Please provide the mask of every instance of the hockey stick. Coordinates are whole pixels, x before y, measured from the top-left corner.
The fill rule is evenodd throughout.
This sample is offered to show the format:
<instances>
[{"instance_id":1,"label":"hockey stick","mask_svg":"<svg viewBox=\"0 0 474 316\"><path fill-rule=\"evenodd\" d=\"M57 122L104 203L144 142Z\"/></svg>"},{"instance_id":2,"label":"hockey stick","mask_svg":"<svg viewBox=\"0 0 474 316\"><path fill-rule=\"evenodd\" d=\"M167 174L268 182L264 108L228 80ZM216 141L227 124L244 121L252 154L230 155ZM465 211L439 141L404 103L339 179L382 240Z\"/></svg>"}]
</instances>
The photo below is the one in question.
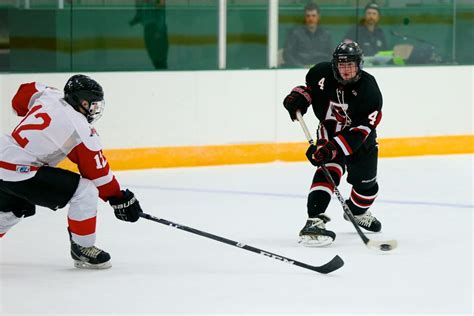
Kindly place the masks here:
<instances>
[{"instance_id":1,"label":"hockey stick","mask_svg":"<svg viewBox=\"0 0 474 316\"><path fill-rule=\"evenodd\" d=\"M370 240L361 230L348 206L337 187L327 168L323 163L320 167L321 168L326 178L334 188L334 192L342 206L344 212L351 222L355 228L358 234L366 246L373 249L377 249L383 251L389 251L395 249L397 246L397 240L382 241L378 241ZM299 109L296 113L297 120L298 120L301 126L310 145L315 145L307 126L306 125Z\"/></svg>"},{"instance_id":2,"label":"hockey stick","mask_svg":"<svg viewBox=\"0 0 474 316\"><path fill-rule=\"evenodd\" d=\"M327 263L321 266L314 266L288 258L257 248L238 242L222 237L179 224L141 212L140 217L169 226L195 234L221 242L230 245L275 259L287 263L321 273L327 274L340 268L344 265L344 261L337 255Z\"/></svg>"}]
</instances>

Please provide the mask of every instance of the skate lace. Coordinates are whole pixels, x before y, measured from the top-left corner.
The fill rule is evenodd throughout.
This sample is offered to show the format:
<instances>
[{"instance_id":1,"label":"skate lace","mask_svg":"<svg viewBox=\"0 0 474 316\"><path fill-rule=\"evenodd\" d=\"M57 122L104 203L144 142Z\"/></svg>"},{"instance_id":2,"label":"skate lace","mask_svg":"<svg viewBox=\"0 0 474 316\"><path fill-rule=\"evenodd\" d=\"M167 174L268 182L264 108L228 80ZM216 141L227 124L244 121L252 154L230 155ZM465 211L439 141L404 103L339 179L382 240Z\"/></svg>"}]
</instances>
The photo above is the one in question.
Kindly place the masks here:
<instances>
[{"instance_id":1,"label":"skate lace","mask_svg":"<svg viewBox=\"0 0 474 316\"><path fill-rule=\"evenodd\" d=\"M92 246L90 247L81 247L81 252L85 255L89 257L91 257L96 258L102 251L101 249L94 247L96 246Z\"/></svg>"},{"instance_id":2,"label":"skate lace","mask_svg":"<svg viewBox=\"0 0 474 316\"><path fill-rule=\"evenodd\" d=\"M324 221L318 218L314 218L316 219L310 219L310 225L308 226L309 228L314 227L316 227L320 229L325 229L325 225Z\"/></svg>"},{"instance_id":3,"label":"skate lace","mask_svg":"<svg viewBox=\"0 0 474 316\"><path fill-rule=\"evenodd\" d=\"M370 227L374 219L374 218L370 212L368 210L366 213L362 215L354 216L356 220L360 226Z\"/></svg>"}]
</instances>

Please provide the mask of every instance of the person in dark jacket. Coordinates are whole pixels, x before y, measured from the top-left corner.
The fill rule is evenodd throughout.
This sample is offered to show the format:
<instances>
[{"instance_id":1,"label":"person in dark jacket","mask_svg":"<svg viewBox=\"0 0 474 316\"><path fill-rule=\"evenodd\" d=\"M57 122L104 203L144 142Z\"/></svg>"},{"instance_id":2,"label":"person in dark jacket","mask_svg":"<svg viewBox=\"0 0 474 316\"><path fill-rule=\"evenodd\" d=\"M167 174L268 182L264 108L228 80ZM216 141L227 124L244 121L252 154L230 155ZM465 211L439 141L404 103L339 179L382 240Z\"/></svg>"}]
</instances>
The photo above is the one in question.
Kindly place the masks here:
<instances>
[{"instance_id":1,"label":"person in dark jacket","mask_svg":"<svg viewBox=\"0 0 474 316\"><path fill-rule=\"evenodd\" d=\"M363 51L365 56L374 56L378 52L388 49L384 32L378 25L380 18L380 7L375 3L373 2L366 5L364 12L364 17L359 25L354 26L347 31L343 42L357 42Z\"/></svg>"},{"instance_id":2,"label":"person in dark jacket","mask_svg":"<svg viewBox=\"0 0 474 316\"><path fill-rule=\"evenodd\" d=\"M308 67L323 61L331 61L332 46L330 33L319 25L320 15L320 9L316 3L308 3L305 7L305 25L296 26L288 32L285 43L283 54L284 66L289 67Z\"/></svg>"}]
</instances>

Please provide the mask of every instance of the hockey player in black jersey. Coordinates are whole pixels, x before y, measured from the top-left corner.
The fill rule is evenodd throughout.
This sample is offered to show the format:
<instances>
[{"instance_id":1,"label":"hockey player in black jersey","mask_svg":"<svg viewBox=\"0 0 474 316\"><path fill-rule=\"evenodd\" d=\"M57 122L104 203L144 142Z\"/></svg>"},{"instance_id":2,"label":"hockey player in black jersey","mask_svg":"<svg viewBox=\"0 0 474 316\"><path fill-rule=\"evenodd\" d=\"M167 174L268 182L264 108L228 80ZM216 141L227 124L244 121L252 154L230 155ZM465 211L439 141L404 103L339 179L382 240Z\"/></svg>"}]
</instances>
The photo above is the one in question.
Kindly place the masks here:
<instances>
[{"instance_id":1,"label":"hockey player in black jersey","mask_svg":"<svg viewBox=\"0 0 474 316\"><path fill-rule=\"evenodd\" d=\"M353 187L347 203L359 226L369 231L376 232L381 231L381 223L368 211L377 196L379 189L376 176L377 172L378 148L376 140L376 128L381 119L382 96L376 81L373 76L362 70L363 60L362 50L356 42L338 44L333 54L332 62L322 62L311 68L306 76L306 86L296 86L283 101L284 106L288 111L292 120L296 120L296 110L305 115L310 104L319 121L316 146L311 145L306 152L307 159L315 166L325 165L338 186L342 176L347 171L347 180ZM326 179L321 169L317 167L311 186L307 202L308 219L300 234L300 243L307 246L323 246L331 244L336 236L334 232L326 229L325 225L330 219L324 213L328 206L334 189Z\"/></svg>"}]
</instances>

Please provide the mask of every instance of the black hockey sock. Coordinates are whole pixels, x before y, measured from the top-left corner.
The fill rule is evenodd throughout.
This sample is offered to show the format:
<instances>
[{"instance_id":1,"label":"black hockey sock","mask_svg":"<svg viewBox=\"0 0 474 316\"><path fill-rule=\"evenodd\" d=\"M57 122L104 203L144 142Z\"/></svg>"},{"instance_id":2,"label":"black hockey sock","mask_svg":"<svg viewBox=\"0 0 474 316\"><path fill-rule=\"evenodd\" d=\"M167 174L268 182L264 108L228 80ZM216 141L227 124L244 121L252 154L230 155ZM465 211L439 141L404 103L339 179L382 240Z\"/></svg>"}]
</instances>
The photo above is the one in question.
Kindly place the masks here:
<instances>
[{"instance_id":1,"label":"black hockey sock","mask_svg":"<svg viewBox=\"0 0 474 316\"><path fill-rule=\"evenodd\" d=\"M328 181L323 173L321 168L318 168L314 175L311 187L311 190L308 196L307 205L308 217L313 218L319 214L324 213L328 206L334 189ZM338 165L334 164L328 164L327 166L330 173L336 185L339 185L341 175L343 171L342 167Z\"/></svg>"},{"instance_id":2,"label":"black hockey sock","mask_svg":"<svg viewBox=\"0 0 474 316\"><path fill-rule=\"evenodd\" d=\"M316 190L309 193L307 203L308 217L313 218L322 213L324 213L328 206L331 198L331 196L328 192L321 190Z\"/></svg>"}]
</instances>

